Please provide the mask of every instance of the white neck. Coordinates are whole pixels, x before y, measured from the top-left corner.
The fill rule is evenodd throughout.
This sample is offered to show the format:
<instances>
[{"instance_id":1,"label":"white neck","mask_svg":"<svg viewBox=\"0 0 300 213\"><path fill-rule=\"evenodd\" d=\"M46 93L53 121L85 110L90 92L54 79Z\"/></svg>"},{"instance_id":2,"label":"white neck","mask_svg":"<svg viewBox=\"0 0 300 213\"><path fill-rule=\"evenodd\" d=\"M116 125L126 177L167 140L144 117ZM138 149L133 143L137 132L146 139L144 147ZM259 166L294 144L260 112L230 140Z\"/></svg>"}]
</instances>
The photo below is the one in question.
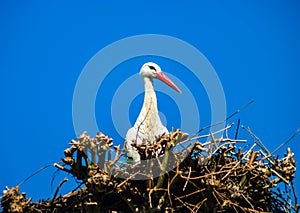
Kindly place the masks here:
<instances>
[{"instance_id":1,"label":"white neck","mask_svg":"<svg viewBox=\"0 0 300 213\"><path fill-rule=\"evenodd\" d=\"M153 136L157 136L156 133L159 128L159 130L163 128L164 128L162 124L158 114L157 101L156 95L154 90L153 83L152 79L147 77L143 77L143 79L145 90L144 102L140 113L138 117L134 126L136 130L137 129L139 133L137 134L142 134L144 138L151 139L155 137Z\"/></svg>"},{"instance_id":2,"label":"white neck","mask_svg":"<svg viewBox=\"0 0 300 213\"><path fill-rule=\"evenodd\" d=\"M156 94L154 90L153 81L153 79L146 77L143 78L143 79L145 91L144 101L143 106L141 112L144 111L146 112L150 110L153 112L158 112L157 105L157 101Z\"/></svg>"}]
</instances>

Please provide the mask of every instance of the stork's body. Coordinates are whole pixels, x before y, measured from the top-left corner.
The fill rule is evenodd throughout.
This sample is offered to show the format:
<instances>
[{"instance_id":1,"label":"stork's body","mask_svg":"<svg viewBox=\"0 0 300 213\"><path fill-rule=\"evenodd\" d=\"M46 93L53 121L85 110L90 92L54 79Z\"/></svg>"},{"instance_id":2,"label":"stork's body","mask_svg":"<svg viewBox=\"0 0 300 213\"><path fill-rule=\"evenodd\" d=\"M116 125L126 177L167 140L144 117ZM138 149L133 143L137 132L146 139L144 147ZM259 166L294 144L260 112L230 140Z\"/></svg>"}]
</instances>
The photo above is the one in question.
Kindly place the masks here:
<instances>
[{"instance_id":1,"label":"stork's body","mask_svg":"<svg viewBox=\"0 0 300 213\"><path fill-rule=\"evenodd\" d=\"M146 142L153 142L155 139L155 137L163 134L167 134L168 132L167 128L163 125L161 121L158 113L157 100L153 84L153 78L157 78L164 82L177 91L181 92L175 84L166 76L162 72L160 68L156 63L148 62L142 66L140 73L141 77L143 81L145 90L144 101L142 108L138 117L133 127L128 130L126 137L126 141L127 155L131 158L136 162L140 161L140 157L138 153L135 148L130 145L134 141L139 144Z\"/></svg>"}]
</instances>

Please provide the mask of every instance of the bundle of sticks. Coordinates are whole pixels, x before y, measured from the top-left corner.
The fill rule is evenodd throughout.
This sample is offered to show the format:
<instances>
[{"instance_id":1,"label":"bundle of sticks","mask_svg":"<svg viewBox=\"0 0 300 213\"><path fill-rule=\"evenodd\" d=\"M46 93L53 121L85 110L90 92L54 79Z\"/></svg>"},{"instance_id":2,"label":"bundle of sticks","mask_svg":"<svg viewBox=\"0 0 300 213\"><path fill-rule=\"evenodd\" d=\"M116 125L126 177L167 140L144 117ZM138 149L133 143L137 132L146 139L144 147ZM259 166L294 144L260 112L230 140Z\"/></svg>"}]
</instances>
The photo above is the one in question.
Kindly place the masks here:
<instances>
[{"instance_id":1,"label":"bundle of sticks","mask_svg":"<svg viewBox=\"0 0 300 213\"><path fill-rule=\"evenodd\" d=\"M259 139L249 142L245 140L232 139L228 137L215 138L216 133L211 132L206 135L191 137L177 129L166 135L159 136L155 141L137 145L133 140L132 145L137 149L141 157L141 163L132 163L126 159L126 150L114 145L112 139L102 133L98 133L95 138L90 137L85 132L70 143L71 146L64 151L64 158L53 165L58 169L71 174L80 182L80 187L63 196L57 196L59 190L65 180L61 181L52 199L34 202L26 198L25 193L19 193L19 187L7 188L2 197L2 207L4 212L146 212L150 211L157 212L164 210L166 212L298 212L299 208L293 182L296 169L294 155L289 148L284 156L280 158L271 154ZM227 132L231 124L221 131Z\"/></svg>"}]
</instances>

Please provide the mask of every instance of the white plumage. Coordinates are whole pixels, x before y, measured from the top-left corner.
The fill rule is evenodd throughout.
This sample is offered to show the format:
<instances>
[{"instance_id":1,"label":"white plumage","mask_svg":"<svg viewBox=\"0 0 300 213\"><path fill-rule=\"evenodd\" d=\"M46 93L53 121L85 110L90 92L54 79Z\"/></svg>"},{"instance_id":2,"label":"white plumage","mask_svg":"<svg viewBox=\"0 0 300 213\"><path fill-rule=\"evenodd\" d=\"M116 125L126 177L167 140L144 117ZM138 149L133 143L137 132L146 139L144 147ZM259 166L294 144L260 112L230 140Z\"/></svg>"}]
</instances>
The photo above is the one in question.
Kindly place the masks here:
<instances>
[{"instance_id":1,"label":"white plumage","mask_svg":"<svg viewBox=\"0 0 300 213\"><path fill-rule=\"evenodd\" d=\"M154 141L156 136L169 133L166 127L162 123L159 116L158 111L157 104L157 100L153 84L153 79L157 78L165 83L174 89L178 92L181 93L180 89L162 72L160 67L156 64L152 62L148 62L143 65L140 71L140 75L143 81L145 90L144 101L142 108L138 117L133 127L129 129L126 135L126 142L127 156L131 158L136 162L140 161L140 157L136 149L131 145L134 140L137 144L141 144L144 142L150 142Z\"/></svg>"}]
</instances>

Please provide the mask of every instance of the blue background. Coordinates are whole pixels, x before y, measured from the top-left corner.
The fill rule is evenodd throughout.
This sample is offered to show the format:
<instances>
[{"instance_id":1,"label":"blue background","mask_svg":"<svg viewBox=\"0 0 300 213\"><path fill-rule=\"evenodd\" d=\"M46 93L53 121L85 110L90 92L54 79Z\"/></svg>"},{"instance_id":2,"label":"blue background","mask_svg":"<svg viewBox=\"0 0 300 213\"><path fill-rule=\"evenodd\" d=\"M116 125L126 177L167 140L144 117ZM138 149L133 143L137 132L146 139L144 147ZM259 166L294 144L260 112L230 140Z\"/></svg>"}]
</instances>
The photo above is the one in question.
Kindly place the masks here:
<instances>
[{"instance_id":1,"label":"blue background","mask_svg":"<svg viewBox=\"0 0 300 213\"><path fill-rule=\"evenodd\" d=\"M132 35L153 33L174 36L191 44L204 54L216 70L223 85L226 97L228 113L232 113L251 99L255 99L255 103L235 117L242 119L242 124L250 127L255 134L259 136L269 150L273 150L288 138L300 125L299 77L300 63L300 6L298 1L213 1L198 3L186 0L181 3L162 1L90 2L83 4L78 1L65 1L61 2L47 1L0 1L0 86L1 96L0 115L1 121L0 125L1 141L0 188L15 186L40 167L56 162L63 157L63 150L69 146L67 142L76 137L72 121L72 98L77 79L84 66L94 54L107 45L118 40ZM26 191L29 196L33 196L34 200L51 197L58 183L66 174L49 167L22 185L21 191ZM122 139L111 127L109 101L107 106L102 106L96 99L97 117L104 113L106 117L99 126L105 128L104 132L115 139L117 144ZM137 96L130 109L130 121L134 122L143 96ZM289 145L295 154L295 159L299 162L299 135ZM160 94L159 99L162 104L161 111L167 111L163 108L173 103L165 94ZM145 59L140 59L137 63L123 62L128 68L133 65L131 72L137 72ZM72 177L68 177L71 181L62 187L61 193L65 193L72 188ZM208 102L204 100L202 112L209 112ZM122 82L122 78L115 74L111 82ZM173 126L177 121L173 117L168 120L168 127ZM107 82L103 86L101 95L110 90ZM161 58L162 66L167 68L169 62ZM56 177L52 188L50 183L53 176ZM277 154L282 154L287 147L283 147ZM179 110L175 107L170 109L176 114ZM203 126L210 121L204 117ZM296 183L297 191L300 192L300 184ZM296 174L298 180L300 175L299 169ZM169 110L165 116L170 117ZM208 99L204 93L203 99Z\"/></svg>"}]
</instances>

